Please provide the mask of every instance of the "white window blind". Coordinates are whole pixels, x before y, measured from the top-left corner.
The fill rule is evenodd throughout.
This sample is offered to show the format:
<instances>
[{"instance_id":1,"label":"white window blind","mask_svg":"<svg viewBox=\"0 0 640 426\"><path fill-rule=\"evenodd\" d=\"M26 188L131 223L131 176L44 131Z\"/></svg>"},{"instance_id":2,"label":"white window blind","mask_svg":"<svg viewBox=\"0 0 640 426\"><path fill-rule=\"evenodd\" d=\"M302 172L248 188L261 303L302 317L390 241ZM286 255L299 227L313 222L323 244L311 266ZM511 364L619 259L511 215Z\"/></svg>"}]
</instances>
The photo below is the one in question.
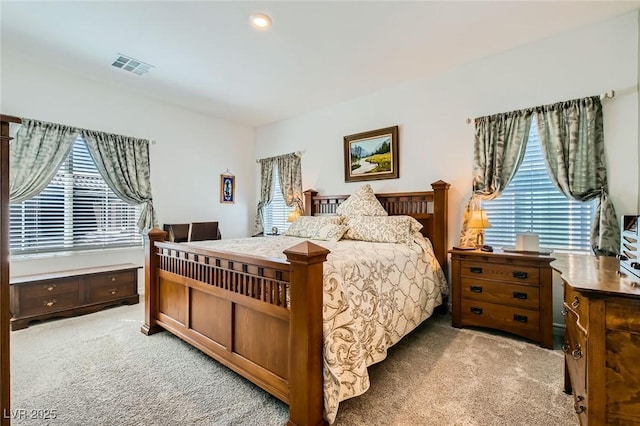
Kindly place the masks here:
<instances>
[{"instance_id":1,"label":"white window blind","mask_svg":"<svg viewBox=\"0 0 640 426\"><path fill-rule=\"evenodd\" d=\"M481 202L493 227L485 230L485 243L497 247L514 247L516 234L530 231L539 235L541 248L579 252L591 250L589 240L591 226L595 208L595 200L591 202L581 202L570 200L557 190L549 177L542 152L536 124L534 119L531 128L524 158L513 179L500 197L494 200Z\"/></svg>"},{"instance_id":2,"label":"white window blind","mask_svg":"<svg viewBox=\"0 0 640 426\"><path fill-rule=\"evenodd\" d=\"M120 200L107 185L99 173L82 138L78 137L69 154L48 186L38 195L24 202L10 205L10 249L12 255L126 246L137 246L142 244L142 237L137 228L136 224L140 211L139 206L132 206Z\"/></svg>"},{"instance_id":3,"label":"white window blind","mask_svg":"<svg viewBox=\"0 0 640 426\"><path fill-rule=\"evenodd\" d=\"M264 233L266 234L271 233L272 228L277 226L279 235L283 233L288 229L290 223L287 221L289 213L294 209L286 205L279 182L278 166L274 166L273 183L273 191L272 202L263 209L264 221Z\"/></svg>"}]
</instances>

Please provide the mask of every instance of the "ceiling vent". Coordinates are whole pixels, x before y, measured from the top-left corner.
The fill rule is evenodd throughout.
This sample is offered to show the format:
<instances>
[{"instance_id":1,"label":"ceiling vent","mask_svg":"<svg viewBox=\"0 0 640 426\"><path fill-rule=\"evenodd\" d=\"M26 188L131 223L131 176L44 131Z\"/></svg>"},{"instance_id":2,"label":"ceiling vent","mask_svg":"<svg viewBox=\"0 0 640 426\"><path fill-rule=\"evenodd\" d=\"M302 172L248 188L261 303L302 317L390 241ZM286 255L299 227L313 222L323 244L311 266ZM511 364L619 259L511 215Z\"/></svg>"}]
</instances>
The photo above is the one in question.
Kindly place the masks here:
<instances>
[{"instance_id":1,"label":"ceiling vent","mask_svg":"<svg viewBox=\"0 0 640 426\"><path fill-rule=\"evenodd\" d=\"M113 67L119 68L125 71L131 72L138 75L142 75L150 71L155 66L133 58L121 54L120 53L118 57L112 64Z\"/></svg>"}]
</instances>

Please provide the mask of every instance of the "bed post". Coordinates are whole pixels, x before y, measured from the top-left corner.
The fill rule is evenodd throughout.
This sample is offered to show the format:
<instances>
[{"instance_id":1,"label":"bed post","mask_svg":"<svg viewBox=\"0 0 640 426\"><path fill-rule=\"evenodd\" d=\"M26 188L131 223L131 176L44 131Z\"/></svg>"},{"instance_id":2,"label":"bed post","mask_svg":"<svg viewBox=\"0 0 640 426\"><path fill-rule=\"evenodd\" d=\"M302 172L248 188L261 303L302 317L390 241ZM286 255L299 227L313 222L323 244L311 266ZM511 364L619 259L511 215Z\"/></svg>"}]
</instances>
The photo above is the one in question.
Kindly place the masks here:
<instances>
[{"instance_id":1,"label":"bed post","mask_svg":"<svg viewBox=\"0 0 640 426\"><path fill-rule=\"evenodd\" d=\"M319 193L313 189L309 189L303 192L304 204L304 210L303 215L306 216L312 216L313 214L312 207L313 209L313 201L312 203L313 197L314 197Z\"/></svg>"},{"instance_id":2,"label":"bed post","mask_svg":"<svg viewBox=\"0 0 640 426\"><path fill-rule=\"evenodd\" d=\"M145 291L144 295L145 301L145 323L141 328L141 332L146 335L151 335L163 330L156 322L158 315L159 302L158 297L158 279L157 272L158 262L157 249L155 246L155 241L163 242L167 233L157 228L153 228L144 236L145 246Z\"/></svg>"},{"instance_id":3,"label":"bed post","mask_svg":"<svg viewBox=\"0 0 640 426\"><path fill-rule=\"evenodd\" d=\"M432 240L436 257L446 275L447 275L448 239L447 219L448 215L448 191L450 184L441 180L439 180L431 184L434 194L434 212Z\"/></svg>"},{"instance_id":4,"label":"bed post","mask_svg":"<svg viewBox=\"0 0 640 426\"><path fill-rule=\"evenodd\" d=\"M290 284L290 309L289 346L290 350L289 359L290 414L288 426L311 426L327 424L323 417L323 319L322 315L323 297L323 265L329 251L308 241L306 241L283 251L291 265Z\"/></svg>"}]
</instances>

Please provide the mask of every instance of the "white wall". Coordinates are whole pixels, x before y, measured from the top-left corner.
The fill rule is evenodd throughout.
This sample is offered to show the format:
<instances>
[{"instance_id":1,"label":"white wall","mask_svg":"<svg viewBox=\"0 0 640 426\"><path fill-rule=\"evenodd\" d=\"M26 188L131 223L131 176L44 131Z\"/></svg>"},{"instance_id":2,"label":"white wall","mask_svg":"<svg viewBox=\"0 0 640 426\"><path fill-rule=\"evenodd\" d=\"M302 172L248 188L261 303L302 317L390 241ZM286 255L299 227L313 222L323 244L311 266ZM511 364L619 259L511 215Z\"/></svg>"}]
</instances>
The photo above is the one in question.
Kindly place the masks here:
<instances>
[{"instance_id":1,"label":"white wall","mask_svg":"<svg viewBox=\"0 0 640 426\"><path fill-rule=\"evenodd\" d=\"M0 110L5 114L54 122L157 141L150 146L151 180L155 207L160 225L165 223L218 220L224 238L249 236L255 207L255 175L254 130L249 128L140 96L112 85L96 81L36 62L3 49L2 56ZM142 265L144 261L142 249L134 250L108 250L69 256L57 256L34 259L12 258L11 265L11 276L77 268L131 262ZM236 204L223 204L219 203L220 175L228 169L236 175Z\"/></svg>"},{"instance_id":2,"label":"white wall","mask_svg":"<svg viewBox=\"0 0 640 426\"><path fill-rule=\"evenodd\" d=\"M638 171L638 15L637 11L608 21L537 42L457 68L432 78L426 78L256 129L256 154L258 158L299 150L305 151L302 160L303 183L305 188L313 188L327 194L350 193L362 183L344 183L343 158L343 135L395 125L400 126L400 179L369 182L377 192L422 190L430 189L429 183L442 179L452 184L450 192L450 246L457 243L463 206L471 191L472 148L474 141L474 126L466 123L466 119L603 93L612 89L616 90L615 99L604 101L605 137L610 193L619 214L632 214L637 211L639 178ZM556 287L556 304L560 301L561 289Z\"/></svg>"}]
</instances>

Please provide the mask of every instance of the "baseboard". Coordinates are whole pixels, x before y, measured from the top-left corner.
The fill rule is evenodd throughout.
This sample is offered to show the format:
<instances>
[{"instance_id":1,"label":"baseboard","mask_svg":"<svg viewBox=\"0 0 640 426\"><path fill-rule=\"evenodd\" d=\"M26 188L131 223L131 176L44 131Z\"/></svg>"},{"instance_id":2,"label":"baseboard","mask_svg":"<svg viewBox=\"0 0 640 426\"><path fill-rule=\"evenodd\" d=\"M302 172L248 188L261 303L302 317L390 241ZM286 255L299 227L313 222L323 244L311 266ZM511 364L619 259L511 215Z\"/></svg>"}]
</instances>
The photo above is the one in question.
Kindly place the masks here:
<instances>
[{"instance_id":1,"label":"baseboard","mask_svg":"<svg viewBox=\"0 0 640 426\"><path fill-rule=\"evenodd\" d=\"M565 325L563 324L553 323L553 335L556 336L564 336L565 332Z\"/></svg>"}]
</instances>

